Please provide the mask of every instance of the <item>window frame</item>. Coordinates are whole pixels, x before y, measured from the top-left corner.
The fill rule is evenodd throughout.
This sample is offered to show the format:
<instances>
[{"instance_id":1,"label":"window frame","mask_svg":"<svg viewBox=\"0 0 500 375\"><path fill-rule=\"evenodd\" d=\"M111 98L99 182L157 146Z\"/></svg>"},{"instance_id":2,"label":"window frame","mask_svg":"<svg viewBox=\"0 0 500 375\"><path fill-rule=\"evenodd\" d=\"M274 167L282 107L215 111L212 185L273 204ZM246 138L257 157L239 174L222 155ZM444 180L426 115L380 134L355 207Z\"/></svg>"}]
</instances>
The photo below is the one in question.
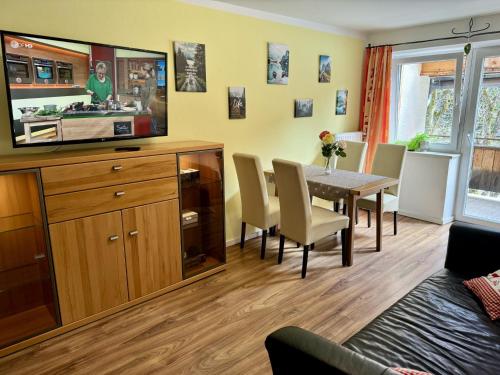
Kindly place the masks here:
<instances>
[{"instance_id":1,"label":"window frame","mask_svg":"<svg viewBox=\"0 0 500 375\"><path fill-rule=\"evenodd\" d=\"M462 92L462 78L464 74L463 69L464 56L463 52L455 52L451 53L436 53L431 55L427 54L422 54L417 56L405 57L393 57L392 64L391 79L393 83L391 89L390 124L389 133L391 142L397 141L397 137L400 95L401 71L403 64L411 64L447 60L456 59L456 65L455 84L454 91L455 95L454 100L454 108L453 119L449 144L430 143L429 150L439 152L457 152L459 148L459 141L461 112Z\"/></svg>"}]
</instances>

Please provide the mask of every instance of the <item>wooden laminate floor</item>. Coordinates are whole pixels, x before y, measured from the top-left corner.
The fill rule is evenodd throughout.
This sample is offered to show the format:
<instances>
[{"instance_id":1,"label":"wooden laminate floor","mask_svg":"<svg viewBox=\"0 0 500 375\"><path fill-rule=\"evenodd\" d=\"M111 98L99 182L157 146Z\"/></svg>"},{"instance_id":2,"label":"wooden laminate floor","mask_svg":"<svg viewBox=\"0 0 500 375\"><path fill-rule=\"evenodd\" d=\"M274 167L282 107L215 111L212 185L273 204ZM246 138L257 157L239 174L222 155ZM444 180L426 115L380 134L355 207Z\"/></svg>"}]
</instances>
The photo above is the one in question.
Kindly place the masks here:
<instances>
[{"instance_id":1,"label":"wooden laminate floor","mask_svg":"<svg viewBox=\"0 0 500 375\"><path fill-rule=\"evenodd\" d=\"M264 343L265 337L275 329L288 325L301 326L337 342L343 342L428 276L443 267L447 240L448 226L441 226L401 217L398 237L392 236L391 214L385 216L383 252L375 253L375 228L367 229L365 216L361 215L355 238L354 266L347 268L341 267L340 237L330 237L316 244L316 249L310 253L307 279L300 279L302 252L294 243L287 242L283 264L277 265L278 236L269 240L265 261L259 259L259 239L249 240L243 253L236 245L228 249L228 267L226 271L110 317L0 359L0 374L271 374Z\"/></svg>"}]
</instances>

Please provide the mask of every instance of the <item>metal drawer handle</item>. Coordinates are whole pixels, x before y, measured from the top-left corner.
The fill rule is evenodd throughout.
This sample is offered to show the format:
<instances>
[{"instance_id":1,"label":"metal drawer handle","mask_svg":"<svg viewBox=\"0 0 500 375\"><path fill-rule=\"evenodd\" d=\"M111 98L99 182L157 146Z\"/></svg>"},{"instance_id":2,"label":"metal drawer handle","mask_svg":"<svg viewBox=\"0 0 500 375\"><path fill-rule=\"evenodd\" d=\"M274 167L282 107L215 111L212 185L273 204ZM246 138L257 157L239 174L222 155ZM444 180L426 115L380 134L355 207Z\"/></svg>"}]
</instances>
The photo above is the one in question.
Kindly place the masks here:
<instances>
[{"instance_id":1,"label":"metal drawer handle","mask_svg":"<svg viewBox=\"0 0 500 375\"><path fill-rule=\"evenodd\" d=\"M112 165L112 170L114 171L118 171L122 169L123 167L120 165L114 165L113 167Z\"/></svg>"},{"instance_id":2,"label":"metal drawer handle","mask_svg":"<svg viewBox=\"0 0 500 375\"><path fill-rule=\"evenodd\" d=\"M123 191L117 191L119 192L115 192L115 196L118 197L125 195L125 192Z\"/></svg>"},{"instance_id":3,"label":"metal drawer handle","mask_svg":"<svg viewBox=\"0 0 500 375\"><path fill-rule=\"evenodd\" d=\"M41 253L43 254L38 254L34 255L34 259L37 260L44 259L46 257L45 254Z\"/></svg>"},{"instance_id":4,"label":"metal drawer handle","mask_svg":"<svg viewBox=\"0 0 500 375\"><path fill-rule=\"evenodd\" d=\"M113 235L109 237L110 242L111 241L115 241L119 239L119 236L117 235Z\"/></svg>"},{"instance_id":5,"label":"metal drawer handle","mask_svg":"<svg viewBox=\"0 0 500 375\"><path fill-rule=\"evenodd\" d=\"M132 230L134 231L130 231L129 234L131 236L137 236L139 232L137 231L139 230Z\"/></svg>"}]
</instances>

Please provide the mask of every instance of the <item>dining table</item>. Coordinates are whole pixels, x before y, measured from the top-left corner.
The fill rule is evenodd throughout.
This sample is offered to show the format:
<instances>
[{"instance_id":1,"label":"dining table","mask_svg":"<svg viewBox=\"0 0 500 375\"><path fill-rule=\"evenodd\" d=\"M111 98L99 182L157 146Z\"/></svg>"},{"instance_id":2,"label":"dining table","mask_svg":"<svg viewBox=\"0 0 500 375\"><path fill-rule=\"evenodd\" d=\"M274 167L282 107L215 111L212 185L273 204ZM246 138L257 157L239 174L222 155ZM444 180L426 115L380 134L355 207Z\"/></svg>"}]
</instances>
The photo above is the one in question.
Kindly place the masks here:
<instances>
[{"instance_id":1,"label":"dining table","mask_svg":"<svg viewBox=\"0 0 500 375\"><path fill-rule=\"evenodd\" d=\"M353 263L353 255L355 224L356 203L358 199L371 195L376 194L376 252L382 251L383 213L383 198L384 190L399 183L398 179L382 176L336 169L329 170L316 165L303 165L304 174L306 179L309 191L309 195L334 202L338 202L342 200L347 206L347 215L349 218L349 226L347 230L346 245L342 252L342 264L350 267ZM274 170L265 170L264 173L266 178L269 183L274 183ZM278 194L277 188L275 193Z\"/></svg>"}]
</instances>

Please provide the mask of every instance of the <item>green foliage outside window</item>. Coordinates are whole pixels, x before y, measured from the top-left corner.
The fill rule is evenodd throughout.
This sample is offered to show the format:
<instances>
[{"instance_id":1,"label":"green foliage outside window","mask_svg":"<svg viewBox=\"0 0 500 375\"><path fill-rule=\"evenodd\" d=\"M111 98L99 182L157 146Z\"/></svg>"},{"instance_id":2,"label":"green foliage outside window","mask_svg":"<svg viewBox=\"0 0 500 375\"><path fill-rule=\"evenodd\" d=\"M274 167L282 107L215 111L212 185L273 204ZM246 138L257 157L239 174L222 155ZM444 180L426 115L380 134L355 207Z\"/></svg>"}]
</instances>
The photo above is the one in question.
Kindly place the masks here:
<instances>
[{"instance_id":1,"label":"green foliage outside window","mask_svg":"<svg viewBox=\"0 0 500 375\"><path fill-rule=\"evenodd\" d=\"M482 87L478 104L475 135L475 143L481 145L496 146L500 147L500 85ZM425 133L429 135L431 142L448 142L451 135L451 129L453 122L453 113L454 91L452 88L437 88L432 91L429 96L426 115L425 129Z\"/></svg>"}]
</instances>

